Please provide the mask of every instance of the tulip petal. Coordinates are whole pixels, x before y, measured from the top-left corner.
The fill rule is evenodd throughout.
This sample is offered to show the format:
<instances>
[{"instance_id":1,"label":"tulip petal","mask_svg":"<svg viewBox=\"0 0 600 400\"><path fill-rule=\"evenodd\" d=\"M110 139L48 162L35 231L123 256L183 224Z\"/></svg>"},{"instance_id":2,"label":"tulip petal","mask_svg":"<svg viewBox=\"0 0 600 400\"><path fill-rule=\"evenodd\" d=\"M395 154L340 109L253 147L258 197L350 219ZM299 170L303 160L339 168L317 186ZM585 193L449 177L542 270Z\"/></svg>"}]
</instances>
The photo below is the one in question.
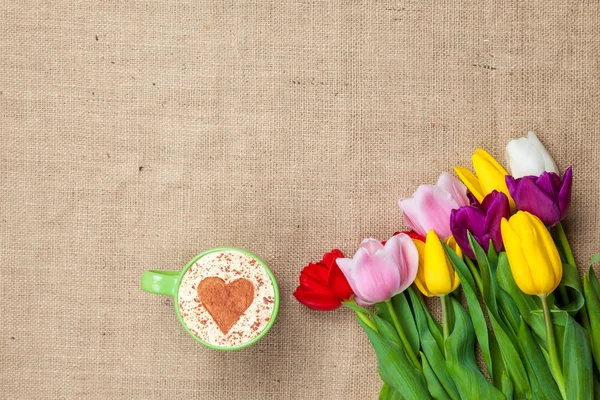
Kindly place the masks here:
<instances>
[{"instance_id":1,"label":"tulip petal","mask_svg":"<svg viewBox=\"0 0 600 400\"><path fill-rule=\"evenodd\" d=\"M571 201L572 183L572 167L570 166L566 171L563 178L562 186L558 195L558 203L562 220L568 210Z\"/></svg>"},{"instance_id":2,"label":"tulip petal","mask_svg":"<svg viewBox=\"0 0 600 400\"><path fill-rule=\"evenodd\" d=\"M446 262L448 267L450 279L452 283L452 287L450 292L452 292L457 288L460 283L460 279L447 255L446 256ZM457 254L459 258L463 259L463 252L461 248L453 236L452 236L447 240L446 244Z\"/></svg>"},{"instance_id":3,"label":"tulip petal","mask_svg":"<svg viewBox=\"0 0 600 400\"><path fill-rule=\"evenodd\" d=\"M477 207L473 206L469 206L467 207L462 207L457 210L452 210L451 217L451 229L454 239L469 257L473 259L475 258L468 239L469 230L479 243L483 245L479 240L485 234L486 224L486 216L484 211Z\"/></svg>"},{"instance_id":4,"label":"tulip petal","mask_svg":"<svg viewBox=\"0 0 600 400\"><path fill-rule=\"evenodd\" d=\"M447 246L451 248L459 257L460 258L462 258L463 253L461 248L453 236L451 236L446 242Z\"/></svg>"},{"instance_id":5,"label":"tulip petal","mask_svg":"<svg viewBox=\"0 0 600 400\"><path fill-rule=\"evenodd\" d=\"M509 193L505 179L507 173L501 165L488 153L482 149L477 149L476 153L472 156L473 166L478 178L484 195L488 194L495 190L505 193L508 197L511 210L516 210L515 204Z\"/></svg>"},{"instance_id":6,"label":"tulip petal","mask_svg":"<svg viewBox=\"0 0 600 400\"><path fill-rule=\"evenodd\" d=\"M367 249L360 247L352 259L341 258L336 261L338 265L346 277L350 285L357 297L367 302L377 302L387 300L397 293L400 283L400 276L399 271L392 258L386 254L380 254L370 255Z\"/></svg>"},{"instance_id":7,"label":"tulip petal","mask_svg":"<svg viewBox=\"0 0 600 400\"><path fill-rule=\"evenodd\" d=\"M361 297L355 296L354 300L355 300L358 305L361 306L366 307L375 304L375 302L370 302L360 298Z\"/></svg>"},{"instance_id":8,"label":"tulip petal","mask_svg":"<svg viewBox=\"0 0 600 400\"><path fill-rule=\"evenodd\" d=\"M543 172L538 178L534 180L535 184L542 190L547 193L550 197L555 198L560 190L562 185L561 180L558 174L553 173ZM526 179L533 180L533 177L525 177Z\"/></svg>"},{"instance_id":9,"label":"tulip petal","mask_svg":"<svg viewBox=\"0 0 600 400\"><path fill-rule=\"evenodd\" d=\"M455 220L454 225L465 228L465 230L468 228L474 236L478 236L482 235L485 231L485 212L479 208L468 206L470 207L462 207L457 210L452 210L455 215ZM461 247L465 248L464 243Z\"/></svg>"},{"instance_id":10,"label":"tulip petal","mask_svg":"<svg viewBox=\"0 0 600 400\"><path fill-rule=\"evenodd\" d=\"M498 252L503 249L503 245L500 227L502 218L510 218L510 208L507 196L503 193L499 192L493 192L487 196L482 205L482 207L485 211L485 225L488 235L484 238L482 234L482 242L478 242L484 248L486 252L489 250L489 240L491 237L495 250Z\"/></svg>"},{"instance_id":11,"label":"tulip petal","mask_svg":"<svg viewBox=\"0 0 600 400\"><path fill-rule=\"evenodd\" d=\"M436 295L444 295L450 293L453 284L452 280L454 270L450 271L448 267L448 259L439 237L433 230L428 232L425 247L424 276L427 287L430 292ZM452 271L452 277L450 274Z\"/></svg>"},{"instance_id":12,"label":"tulip petal","mask_svg":"<svg viewBox=\"0 0 600 400\"><path fill-rule=\"evenodd\" d=\"M484 198L484 194L479 181L472 172L465 168L461 167L453 167L456 173L460 179L465 185L473 196L478 200L476 201L482 202Z\"/></svg>"},{"instance_id":13,"label":"tulip petal","mask_svg":"<svg viewBox=\"0 0 600 400\"><path fill-rule=\"evenodd\" d=\"M365 249L369 252L368 253L372 255L383 248L384 247L379 240L377 240L373 238L367 238L362 241L360 247Z\"/></svg>"},{"instance_id":14,"label":"tulip petal","mask_svg":"<svg viewBox=\"0 0 600 400\"><path fill-rule=\"evenodd\" d=\"M329 273L324 265L320 264L310 264L302 270L299 277L300 285L314 293L325 295L332 295L332 293L328 285L327 285Z\"/></svg>"},{"instance_id":15,"label":"tulip petal","mask_svg":"<svg viewBox=\"0 0 600 400\"><path fill-rule=\"evenodd\" d=\"M328 285L331 292L336 296L341 299L348 299L352 296L353 292L347 280L342 272L336 263L335 263L330 267L328 279Z\"/></svg>"},{"instance_id":16,"label":"tulip petal","mask_svg":"<svg viewBox=\"0 0 600 400\"><path fill-rule=\"evenodd\" d=\"M419 254L412 239L407 235L402 233L391 238L386 242L384 250L394 261L398 267L400 278L400 286L398 289L398 293L402 292L412 284L416 277L419 265Z\"/></svg>"},{"instance_id":17,"label":"tulip petal","mask_svg":"<svg viewBox=\"0 0 600 400\"><path fill-rule=\"evenodd\" d=\"M534 277L533 281L533 285L538 295L551 293L555 288L556 276L548 250L549 248L546 243L545 236L550 236L545 226L539 219L528 213L524 213L528 221L528 229L523 231L522 240L523 252L529 266L530 273Z\"/></svg>"},{"instance_id":18,"label":"tulip petal","mask_svg":"<svg viewBox=\"0 0 600 400\"><path fill-rule=\"evenodd\" d=\"M425 237L413 231L405 231L403 232L398 232L394 233L394 236L399 234L401 233L405 234L414 240L418 240L422 242L425 242Z\"/></svg>"},{"instance_id":19,"label":"tulip petal","mask_svg":"<svg viewBox=\"0 0 600 400\"><path fill-rule=\"evenodd\" d=\"M543 160L544 166L544 170L548 172L553 172L557 174L560 173L554 161L545 147L538 138L534 132L530 131L528 133L528 139L532 146L531 147L537 149L536 153L540 155Z\"/></svg>"},{"instance_id":20,"label":"tulip petal","mask_svg":"<svg viewBox=\"0 0 600 400\"><path fill-rule=\"evenodd\" d=\"M332 268L333 265L337 266L336 262L335 261L337 258L344 257L343 253L338 249L334 249L329 252L324 254L321 263L325 265L329 268Z\"/></svg>"},{"instance_id":21,"label":"tulip petal","mask_svg":"<svg viewBox=\"0 0 600 400\"><path fill-rule=\"evenodd\" d=\"M544 171L558 173L558 170L555 163L546 149L534 133L530 131L527 137L511 140L507 145L506 150L506 154L511 173L515 178L520 178L526 176L540 176Z\"/></svg>"},{"instance_id":22,"label":"tulip petal","mask_svg":"<svg viewBox=\"0 0 600 400\"><path fill-rule=\"evenodd\" d=\"M544 159L541 154L530 142L527 138L519 138L521 139L511 140L507 145L506 150L507 158L511 173L516 179L524 176L539 176L545 171L544 167L545 163Z\"/></svg>"},{"instance_id":23,"label":"tulip petal","mask_svg":"<svg viewBox=\"0 0 600 400\"><path fill-rule=\"evenodd\" d=\"M519 209L536 215L544 221L548 225L554 225L560 220L560 211L557 205L551 196L535 184L532 178L524 177L514 181L513 177L507 176L506 181L511 188L513 197Z\"/></svg>"},{"instance_id":24,"label":"tulip petal","mask_svg":"<svg viewBox=\"0 0 600 400\"><path fill-rule=\"evenodd\" d=\"M544 259L546 263L543 268L549 270L548 275L552 280L550 285L550 289L547 293L554 291L562 279L562 262L556 246L549 231L540 219L534 215L528 213L524 213L529 219L531 225L535 231L538 240L535 247L538 252L543 253L540 257ZM542 268L541 264L540 269Z\"/></svg>"},{"instance_id":25,"label":"tulip petal","mask_svg":"<svg viewBox=\"0 0 600 400\"><path fill-rule=\"evenodd\" d=\"M454 274L452 278L452 286L450 290L450 293L457 289L460 284L460 279L456 271L454 269Z\"/></svg>"},{"instance_id":26,"label":"tulip petal","mask_svg":"<svg viewBox=\"0 0 600 400\"><path fill-rule=\"evenodd\" d=\"M425 296L430 297L436 296L428 290L426 283L424 271L425 249L425 243L421 241L413 240L414 243L419 254L418 271L414 282L417 287Z\"/></svg>"},{"instance_id":27,"label":"tulip petal","mask_svg":"<svg viewBox=\"0 0 600 400\"><path fill-rule=\"evenodd\" d=\"M503 176L509 175L508 174L508 172L504 169L502 165L498 163L496 159L488 153L488 152L481 148L477 148L475 152L475 156L476 155L487 163L489 163L493 169ZM477 174L477 170L475 170L476 172Z\"/></svg>"},{"instance_id":28,"label":"tulip petal","mask_svg":"<svg viewBox=\"0 0 600 400\"><path fill-rule=\"evenodd\" d=\"M341 306L341 301L334 296L321 295L313 293L300 286L296 290L293 295L298 301L306 306L311 309L319 311L329 311L337 309Z\"/></svg>"},{"instance_id":29,"label":"tulip petal","mask_svg":"<svg viewBox=\"0 0 600 400\"><path fill-rule=\"evenodd\" d=\"M453 236L462 250L471 258L475 258L468 239L468 230L472 234L474 238L482 247L487 252L489 249L489 242L491 237L495 249L499 251L503 249L500 228L500 222L503 217L507 218L511 215L507 196L503 192L494 191L487 195L481 204L478 203L468 207L462 207L457 210L453 210L451 214L451 228Z\"/></svg>"},{"instance_id":30,"label":"tulip petal","mask_svg":"<svg viewBox=\"0 0 600 400\"><path fill-rule=\"evenodd\" d=\"M300 281L305 280L314 281L323 284L327 282L329 272L326 266L320 263L315 264L311 263L304 267L300 274Z\"/></svg>"},{"instance_id":31,"label":"tulip petal","mask_svg":"<svg viewBox=\"0 0 600 400\"><path fill-rule=\"evenodd\" d=\"M456 202L448 192L434 185L421 185L417 190L412 198L404 199L399 202L405 217L405 222L410 223L412 228L418 233L425 236L429 230L433 229L441 237L446 239L451 235L450 226L450 214L452 209L459 208Z\"/></svg>"},{"instance_id":32,"label":"tulip petal","mask_svg":"<svg viewBox=\"0 0 600 400\"><path fill-rule=\"evenodd\" d=\"M501 231L505 249L508 257L511 270L515 282L522 292L532 295L537 294L533 285L533 281L528 263L525 257L522 246L521 239L517 233L518 229L513 229L512 224L517 224L516 217L521 213L517 213L510 219L510 223L505 217L501 220Z\"/></svg>"},{"instance_id":33,"label":"tulip petal","mask_svg":"<svg viewBox=\"0 0 600 400\"><path fill-rule=\"evenodd\" d=\"M412 220L409 212L405 211L405 206L407 209L411 207L408 202L410 198L405 199L398 200L398 203L403 213L403 217L404 223L407 227L418 234L422 236L421 232L423 231L423 227L419 223L418 219Z\"/></svg>"},{"instance_id":34,"label":"tulip petal","mask_svg":"<svg viewBox=\"0 0 600 400\"><path fill-rule=\"evenodd\" d=\"M446 172L442 172L436 184L439 187L450 193L452 197L455 201L459 207L465 206L469 205L469 200L467 196L467 187L459 180L452 176Z\"/></svg>"}]
</instances>

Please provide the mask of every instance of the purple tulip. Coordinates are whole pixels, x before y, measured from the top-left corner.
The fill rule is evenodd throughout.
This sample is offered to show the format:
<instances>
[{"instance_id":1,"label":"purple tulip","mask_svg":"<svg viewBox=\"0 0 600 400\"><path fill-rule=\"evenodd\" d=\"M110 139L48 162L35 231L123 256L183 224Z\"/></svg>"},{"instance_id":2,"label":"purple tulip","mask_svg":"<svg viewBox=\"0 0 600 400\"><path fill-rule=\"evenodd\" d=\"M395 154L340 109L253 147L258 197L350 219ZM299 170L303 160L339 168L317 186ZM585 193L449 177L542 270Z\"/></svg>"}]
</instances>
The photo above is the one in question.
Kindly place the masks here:
<instances>
[{"instance_id":1,"label":"purple tulip","mask_svg":"<svg viewBox=\"0 0 600 400\"><path fill-rule=\"evenodd\" d=\"M511 176L506 176L506 182L510 193L514 200L516 205L519 210L526 211L538 217L548 226L553 226L563 219L569 207L571 199L572 181L572 167L569 167L566 171L562 180L559 175L553 172L544 172L539 177L533 176L528 176L516 179Z\"/></svg>"},{"instance_id":2,"label":"purple tulip","mask_svg":"<svg viewBox=\"0 0 600 400\"><path fill-rule=\"evenodd\" d=\"M474 259L475 256L468 240L468 232L471 232L474 238L482 247L487 252L489 248L490 239L497 253L503 249L503 243L501 233L501 219L510 217L510 208L508 198L505 194L497 191L493 191L485 197L481 204L475 202L471 205L452 210L451 215L451 231L456 241L465 254Z\"/></svg>"}]
</instances>

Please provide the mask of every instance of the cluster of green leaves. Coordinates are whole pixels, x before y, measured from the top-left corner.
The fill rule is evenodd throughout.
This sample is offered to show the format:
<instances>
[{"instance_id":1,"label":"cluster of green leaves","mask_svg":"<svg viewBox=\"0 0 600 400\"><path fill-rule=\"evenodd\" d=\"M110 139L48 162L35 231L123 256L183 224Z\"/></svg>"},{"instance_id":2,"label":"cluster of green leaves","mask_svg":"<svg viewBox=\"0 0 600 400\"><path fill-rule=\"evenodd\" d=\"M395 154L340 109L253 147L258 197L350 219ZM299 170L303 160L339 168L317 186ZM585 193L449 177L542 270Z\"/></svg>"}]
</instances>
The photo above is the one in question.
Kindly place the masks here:
<instances>
[{"instance_id":1,"label":"cluster of green leaves","mask_svg":"<svg viewBox=\"0 0 600 400\"><path fill-rule=\"evenodd\" d=\"M562 281L555 295L549 295L554 330L564 378L564 394L560 391L550 369L543 310L539 298L522 293L516 285L505 253L496 254L491 245L487 254L474 239L469 238L477 260L463 259L446 246L446 251L460 278L462 290L448 296L449 334L444 340L441 326L430 314L421 295L412 288L392 298L392 305L411 349L406 349L401 342L388 307L383 303L377 305L376 314L358 306L352 308L372 320L372 325L358 319L373 346L378 358L378 369L384 383L380 393L380 400L413 399L534 399L547 400L600 398L600 285L591 265L582 285L575 266L565 263ZM479 369L475 354L475 341L484 361L484 372ZM417 353L420 364L418 368L410 362L407 351ZM466 308L461 305L459 298L462 291ZM600 254L591 261L600 262Z\"/></svg>"}]
</instances>

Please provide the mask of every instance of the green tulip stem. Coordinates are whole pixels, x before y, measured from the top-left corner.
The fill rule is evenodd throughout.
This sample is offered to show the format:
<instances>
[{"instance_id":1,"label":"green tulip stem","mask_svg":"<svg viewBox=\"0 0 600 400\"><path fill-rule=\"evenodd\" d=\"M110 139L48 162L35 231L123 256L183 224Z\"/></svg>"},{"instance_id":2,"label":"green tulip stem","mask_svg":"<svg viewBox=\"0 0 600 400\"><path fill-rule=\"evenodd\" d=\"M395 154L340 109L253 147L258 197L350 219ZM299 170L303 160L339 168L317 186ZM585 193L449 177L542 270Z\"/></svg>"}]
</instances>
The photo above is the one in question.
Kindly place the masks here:
<instances>
[{"instance_id":1,"label":"green tulip stem","mask_svg":"<svg viewBox=\"0 0 600 400\"><path fill-rule=\"evenodd\" d=\"M563 375L561 365L558 356L551 314L548 303L547 295L541 295L540 298L542 303L544 315L546 332L546 341L548 349L550 369L559 389L563 399L566 399L566 394Z\"/></svg>"},{"instance_id":2,"label":"green tulip stem","mask_svg":"<svg viewBox=\"0 0 600 400\"><path fill-rule=\"evenodd\" d=\"M417 359L415 354L400 324L394 309L391 299L385 300L385 302L391 317L396 330L405 349L411 361L417 369L421 369L420 363Z\"/></svg>"},{"instance_id":3,"label":"green tulip stem","mask_svg":"<svg viewBox=\"0 0 600 400\"><path fill-rule=\"evenodd\" d=\"M565 232L561 222L556 225L556 231L558 235L558 238L560 242L564 252L567 259L567 263L576 269L576 262Z\"/></svg>"},{"instance_id":4,"label":"green tulip stem","mask_svg":"<svg viewBox=\"0 0 600 400\"><path fill-rule=\"evenodd\" d=\"M368 316L361 312L357 311L355 311L356 316L364 323L372 329L377 332L378 330L374 323L368 318Z\"/></svg>"},{"instance_id":5,"label":"green tulip stem","mask_svg":"<svg viewBox=\"0 0 600 400\"><path fill-rule=\"evenodd\" d=\"M444 344L449 335L449 331L448 310L448 297L447 295L443 295L440 297L442 309L442 324L443 332ZM445 349L445 344L444 346L444 351Z\"/></svg>"}]
</instances>

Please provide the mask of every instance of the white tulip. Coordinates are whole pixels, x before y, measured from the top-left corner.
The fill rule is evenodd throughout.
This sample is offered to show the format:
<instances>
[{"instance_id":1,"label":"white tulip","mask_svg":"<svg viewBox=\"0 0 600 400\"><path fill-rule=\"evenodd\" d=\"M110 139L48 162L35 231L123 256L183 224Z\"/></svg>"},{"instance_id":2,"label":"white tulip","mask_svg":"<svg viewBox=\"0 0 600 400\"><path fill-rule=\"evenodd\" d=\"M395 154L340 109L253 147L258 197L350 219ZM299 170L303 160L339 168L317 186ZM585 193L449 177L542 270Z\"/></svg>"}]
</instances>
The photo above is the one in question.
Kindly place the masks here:
<instances>
[{"instance_id":1,"label":"white tulip","mask_svg":"<svg viewBox=\"0 0 600 400\"><path fill-rule=\"evenodd\" d=\"M534 133L530 131L526 138L513 139L507 144L506 151L507 162L512 176L518 178L525 176L540 176L544 171L559 173L557 166L546 149Z\"/></svg>"}]
</instances>

